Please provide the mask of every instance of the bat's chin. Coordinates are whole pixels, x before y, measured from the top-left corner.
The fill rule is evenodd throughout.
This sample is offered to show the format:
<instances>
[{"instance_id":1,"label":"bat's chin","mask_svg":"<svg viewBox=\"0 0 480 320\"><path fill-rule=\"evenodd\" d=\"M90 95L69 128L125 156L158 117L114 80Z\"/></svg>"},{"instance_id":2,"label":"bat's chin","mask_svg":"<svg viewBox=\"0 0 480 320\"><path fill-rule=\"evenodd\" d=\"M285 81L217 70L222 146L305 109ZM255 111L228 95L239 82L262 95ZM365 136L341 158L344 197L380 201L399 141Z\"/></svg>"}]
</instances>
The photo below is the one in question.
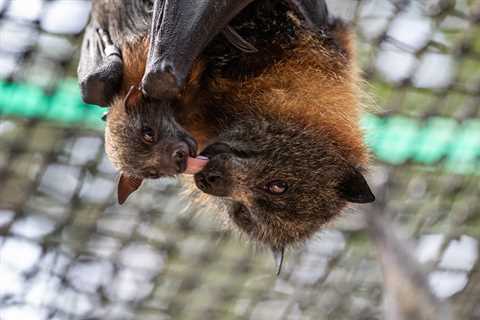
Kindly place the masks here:
<instances>
[{"instance_id":1,"label":"bat's chin","mask_svg":"<svg viewBox=\"0 0 480 320\"><path fill-rule=\"evenodd\" d=\"M220 197L226 197L230 196L231 192L230 191L232 186L230 180L224 172L209 168L205 168L205 169L194 175L194 180L197 187L198 188L205 193L215 196Z\"/></svg>"}]
</instances>

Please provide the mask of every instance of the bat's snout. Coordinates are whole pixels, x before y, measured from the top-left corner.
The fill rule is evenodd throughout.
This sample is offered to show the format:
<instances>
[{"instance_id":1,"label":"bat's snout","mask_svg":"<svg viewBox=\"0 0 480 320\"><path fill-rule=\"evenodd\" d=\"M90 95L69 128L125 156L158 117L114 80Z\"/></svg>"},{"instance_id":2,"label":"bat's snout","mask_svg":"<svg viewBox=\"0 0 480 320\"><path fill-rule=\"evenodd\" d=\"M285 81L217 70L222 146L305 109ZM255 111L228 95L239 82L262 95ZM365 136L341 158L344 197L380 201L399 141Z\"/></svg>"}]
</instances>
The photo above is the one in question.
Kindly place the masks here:
<instances>
[{"instance_id":1,"label":"bat's snout","mask_svg":"<svg viewBox=\"0 0 480 320\"><path fill-rule=\"evenodd\" d=\"M191 151L189 145L183 141L179 141L177 142L172 142L163 147L161 147L156 152L154 163L145 169L144 176L148 178L155 179L167 176L172 176L186 172L189 156Z\"/></svg>"}]
</instances>

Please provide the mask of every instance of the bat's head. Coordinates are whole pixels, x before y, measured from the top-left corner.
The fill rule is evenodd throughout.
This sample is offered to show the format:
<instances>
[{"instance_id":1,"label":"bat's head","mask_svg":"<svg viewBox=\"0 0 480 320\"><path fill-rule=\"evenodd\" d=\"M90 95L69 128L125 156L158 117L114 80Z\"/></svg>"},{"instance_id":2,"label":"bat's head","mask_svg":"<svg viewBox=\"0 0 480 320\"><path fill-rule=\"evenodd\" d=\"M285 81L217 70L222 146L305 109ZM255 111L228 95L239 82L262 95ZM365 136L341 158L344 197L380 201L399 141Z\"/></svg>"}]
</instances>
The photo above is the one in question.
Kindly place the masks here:
<instances>
[{"instance_id":1,"label":"bat's head","mask_svg":"<svg viewBox=\"0 0 480 320\"><path fill-rule=\"evenodd\" d=\"M186 171L188 157L196 154L196 142L175 120L171 103L162 101L150 99L144 96L139 88L132 87L125 99L117 99L111 107L106 120L107 124L105 133L106 153L116 169L120 171L121 175L118 188L119 202L125 201L129 194L134 191L140 186L142 179L148 178L154 179L166 176L172 176Z\"/></svg>"},{"instance_id":2,"label":"bat's head","mask_svg":"<svg viewBox=\"0 0 480 320\"><path fill-rule=\"evenodd\" d=\"M339 214L348 202L359 203L373 202L374 197L358 165L344 158L343 146L338 145L325 131L312 129L284 119L266 119L252 118L221 134L217 142L206 147L201 154L207 156L210 160L204 169L195 175L195 184L205 193L231 200L229 217L238 227L253 239L275 248L280 248L305 240L333 217Z\"/></svg>"}]
</instances>

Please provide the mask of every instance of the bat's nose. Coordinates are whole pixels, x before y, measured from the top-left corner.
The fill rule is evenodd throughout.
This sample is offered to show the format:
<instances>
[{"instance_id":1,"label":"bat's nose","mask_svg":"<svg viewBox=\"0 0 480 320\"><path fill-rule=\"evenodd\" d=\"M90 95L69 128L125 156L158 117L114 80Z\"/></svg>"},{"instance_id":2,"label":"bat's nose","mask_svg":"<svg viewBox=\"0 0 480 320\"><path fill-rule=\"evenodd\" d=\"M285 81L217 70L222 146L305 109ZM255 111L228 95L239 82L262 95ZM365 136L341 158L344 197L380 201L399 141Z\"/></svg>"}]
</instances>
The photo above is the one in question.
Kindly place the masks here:
<instances>
[{"instance_id":1,"label":"bat's nose","mask_svg":"<svg viewBox=\"0 0 480 320\"><path fill-rule=\"evenodd\" d=\"M194 177L195 182L198 188L204 192L212 195L219 196L223 197L228 195L230 190L229 191L228 185L229 185L228 181L222 172L214 170L207 170L196 174Z\"/></svg>"},{"instance_id":2,"label":"bat's nose","mask_svg":"<svg viewBox=\"0 0 480 320\"><path fill-rule=\"evenodd\" d=\"M188 162L189 154L189 147L186 142L180 141L175 142L171 142L165 145L159 147L156 152L156 156L155 163L153 167L147 168L144 174L146 178L150 178L154 179L159 178L165 176L172 176L178 174L184 173L186 171Z\"/></svg>"}]
</instances>

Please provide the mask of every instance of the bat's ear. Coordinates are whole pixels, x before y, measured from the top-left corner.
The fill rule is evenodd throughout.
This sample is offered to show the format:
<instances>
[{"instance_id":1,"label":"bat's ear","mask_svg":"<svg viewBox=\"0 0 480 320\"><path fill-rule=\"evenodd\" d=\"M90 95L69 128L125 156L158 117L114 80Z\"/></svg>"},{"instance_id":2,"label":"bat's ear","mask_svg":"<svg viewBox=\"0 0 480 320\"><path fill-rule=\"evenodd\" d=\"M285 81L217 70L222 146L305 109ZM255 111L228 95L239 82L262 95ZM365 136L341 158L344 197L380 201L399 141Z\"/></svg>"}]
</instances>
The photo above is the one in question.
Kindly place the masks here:
<instances>
[{"instance_id":1,"label":"bat's ear","mask_svg":"<svg viewBox=\"0 0 480 320\"><path fill-rule=\"evenodd\" d=\"M126 113L129 114L133 111L135 107L139 105L142 101L143 97L143 94L141 90L136 86L131 86L125 98L124 103Z\"/></svg>"},{"instance_id":2,"label":"bat's ear","mask_svg":"<svg viewBox=\"0 0 480 320\"><path fill-rule=\"evenodd\" d=\"M136 191L141 185L143 180L139 178L131 177L129 177L122 173L121 172L118 178L117 191L118 204L119 202L120 206L122 204L126 201L130 194Z\"/></svg>"},{"instance_id":3,"label":"bat's ear","mask_svg":"<svg viewBox=\"0 0 480 320\"><path fill-rule=\"evenodd\" d=\"M374 201L375 197L370 188L366 180L362 174L356 169L352 167L351 171L344 177L337 190L340 192L341 197L349 202L356 203L369 203Z\"/></svg>"}]
</instances>

